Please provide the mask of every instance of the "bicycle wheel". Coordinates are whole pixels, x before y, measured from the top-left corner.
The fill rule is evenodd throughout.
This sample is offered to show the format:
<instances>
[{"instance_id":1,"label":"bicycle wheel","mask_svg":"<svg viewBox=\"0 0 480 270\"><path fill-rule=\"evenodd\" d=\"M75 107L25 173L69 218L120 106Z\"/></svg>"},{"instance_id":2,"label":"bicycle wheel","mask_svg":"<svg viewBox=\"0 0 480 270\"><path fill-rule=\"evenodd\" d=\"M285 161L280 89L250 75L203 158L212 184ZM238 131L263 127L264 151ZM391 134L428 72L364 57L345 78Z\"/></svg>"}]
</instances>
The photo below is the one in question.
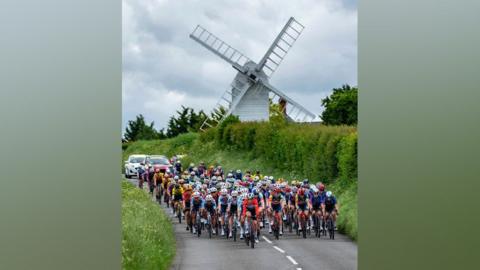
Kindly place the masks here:
<instances>
[{"instance_id":1,"label":"bicycle wheel","mask_svg":"<svg viewBox=\"0 0 480 270\"><path fill-rule=\"evenodd\" d=\"M254 248L255 242L255 230L252 229L250 235L250 244L252 249ZM250 228L254 228L251 226L253 226L253 222L250 222Z\"/></svg>"},{"instance_id":2,"label":"bicycle wheel","mask_svg":"<svg viewBox=\"0 0 480 270\"><path fill-rule=\"evenodd\" d=\"M301 218L301 222L302 234L303 238L306 238L306 223L305 218Z\"/></svg>"},{"instance_id":3,"label":"bicycle wheel","mask_svg":"<svg viewBox=\"0 0 480 270\"><path fill-rule=\"evenodd\" d=\"M232 234L234 242L236 242L237 233L236 220L235 218L232 224Z\"/></svg>"},{"instance_id":4,"label":"bicycle wheel","mask_svg":"<svg viewBox=\"0 0 480 270\"><path fill-rule=\"evenodd\" d=\"M181 206L178 206L177 209L177 215L180 225L181 223L182 215L181 210Z\"/></svg>"},{"instance_id":5,"label":"bicycle wheel","mask_svg":"<svg viewBox=\"0 0 480 270\"><path fill-rule=\"evenodd\" d=\"M212 234L212 232L211 225L208 223L206 227L207 231L208 230L209 237L211 240Z\"/></svg>"}]
</instances>

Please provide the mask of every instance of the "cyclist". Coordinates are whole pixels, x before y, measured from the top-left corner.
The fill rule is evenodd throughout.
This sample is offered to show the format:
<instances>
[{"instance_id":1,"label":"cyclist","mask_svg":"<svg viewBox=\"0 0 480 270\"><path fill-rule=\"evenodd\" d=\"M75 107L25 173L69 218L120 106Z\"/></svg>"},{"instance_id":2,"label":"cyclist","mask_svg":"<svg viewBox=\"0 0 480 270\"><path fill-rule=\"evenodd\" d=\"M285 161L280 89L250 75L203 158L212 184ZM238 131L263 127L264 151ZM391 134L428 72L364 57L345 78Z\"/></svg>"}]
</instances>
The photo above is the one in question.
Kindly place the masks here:
<instances>
[{"instance_id":1,"label":"cyclist","mask_svg":"<svg viewBox=\"0 0 480 270\"><path fill-rule=\"evenodd\" d=\"M205 219L207 219L207 215L209 212L211 216L212 228L216 228L216 209L217 207L214 199L212 195L206 195L204 205L204 211L203 215ZM216 230L212 230L213 232L211 233L215 234Z\"/></svg>"},{"instance_id":2,"label":"cyclist","mask_svg":"<svg viewBox=\"0 0 480 270\"><path fill-rule=\"evenodd\" d=\"M320 190L317 188L316 187L313 191L313 195L310 199L311 204L312 208L312 215L318 217L318 220L322 220L322 207L323 199L321 195ZM318 225L320 226L320 231L322 231L323 230L322 225L321 227L319 223Z\"/></svg>"},{"instance_id":3,"label":"cyclist","mask_svg":"<svg viewBox=\"0 0 480 270\"><path fill-rule=\"evenodd\" d=\"M202 174L206 173L206 167L204 162L202 160L199 164L198 169L198 174L200 175L204 175Z\"/></svg>"},{"instance_id":4,"label":"cyclist","mask_svg":"<svg viewBox=\"0 0 480 270\"><path fill-rule=\"evenodd\" d=\"M338 210L338 206L336 198L331 191L326 191L326 196L323 202L322 206L324 213L324 221L326 221L330 215L332 217L334 224L335 229L336 227L336 218L339 212Z\"/></svg>"},{"instance_id":5,"label":"cyclist","mask_svg":"<svg viewBox=\"0 0 480 270\"><path fill-rule=\"evenodd\" d=\"M190 215L191 201L192 193L192 189L191 185L187 184L184 185L183 201L183 205L184 213L187 225L186 228L187 232L189 230L189 226L191 219Z\"/></svg>"},{"instance_id":6,"label":"cyclist","mask_svg":"<svg viewBox=\"0 0 480 270\"><path fill-rule=\"evenodd\" d=\"M193 193L193 194L190 205L191 205L192 209L191 208L191 213L190 215L192 220L192 224L196 224L196 220L197 212L201 212L204 207L204 201L201 196L200 194L201 193L197 191ZM193 229L193 233L196 233L196 229L194 225Z\"/></svg>"},{"instance_id":7,"label":"cyclist","mask_svg":"<svg viewBox=\"0 0 480 270\"><path fill-rule=\"evenodd\" d=\"M223 188L222 190L221 188L220 194L218 198L217 204L219 207L218 211L220 216L220 220L222 229L225 223L225 216L227 213L228 203L230 199L228 195L228 193L227 189ZM221 236L225 236L223 228L221 231Z\"/></svg>"},{"instance_id":8,"label":"cyclist","mask_svg":"<svg viewBox=\"0 0 480 270\"><path fill-rule=\"evenodd\" d=\"M173 204L174 209L177 209L179 203L182 203L183 199L183 188L181 185L181 181L177 181L179 182L175 184L172 190L173 198Z\"/></svg>"},{"instance_id":9,"label":"cyclist","mask_svg":"<svg viewBox=\"0 0 480 270\"><path fill-rule=\"evenodd\" d=\"M272 213L270 221L271 220L269 228L269 232L271 232L272 225L274 224L276 214L280 215L279 222L279 224L276 224L279 228L282 228L282 216L281 218L282 209L284 205L284 198L280 192L280 188L276 187L275 187L272 194L270 196L268 202L269 208L269 210L270 208ZM283 231L284 230L280 229L279 234L283 236Z\"/></svg>"},{"instance_id":10,"label":"cyclist","mask_svg":"<svg viewBox=\"0 0 480 270\"><path fill-rule=\"evenodd\" d=\"M240 180L242 179L242 172L239 168L237 171L236 169L235 178L235 179Z\"/></svg>"},{"instance_id":11,"label":"cyclist","mask_svg":"<svg viewBox=\"0 0 480 270\"><path fill-rule=\"evenodd\" d=\"M157 201L159 201L161 196L161 185L163 181L163 173L161 173L159 168L155 168L155 171L153 179L154 183L155 190L156 196Z\"/></svg>"},{"instance_id":12,"label":"cyclist","mask_svg":"<svg viewBox=\"0 0 480 270\"><path fill-rule=\"evenodd\" d=\"M254 198L254 194L252 193L248 193L248 196L246 200L244 200L243 204L242 221L245 225L245 231L251 233L256 231L257 227L257 220L256 220L259 215L258 201ZM247 217L252 220L252 222L253 228L248 228L248 223L249 222L245 223L246 216ZM255 235L255 242L259 243L258 242L258 239L256 233Z\"/></svg>"},{"instance_id":13,"label":"cyclist","mask_svg":"<svg viewBox=\"0 0 480 270\"><path fill-rule=\"evenodd\" d=\"M298 192L296 196L296 200L297 216L300 217L302 213L303 214L305 215L305 221L308 221L309 212L308 209L310 209L310 202L308 198L308 194L306 193L304 188L303 187L298 189ZM301 229L300 219L298 219L299 224L298 222L297 226Z\"/></svg>"},{"instance_id":14,"label":"cyclist","mask_svg":"<svg viewBox=\"0 0 480 270\"><path fill-rule=\"evenodd\" d=\"M175 174L180 174L182 171L182 166L181 161L177 159L175 165Z\"/></svg>"},{"instance_id":15,"label":"cyclist","mask_svg":"<svg viewBox=\"0 0 480 270\"><path fill-rule=\"evenodd\" d=\"M229 223L229 238L233 237L232 236L232 232L233 226L237 226L237 224L233 224L233 219L234 215L237 215L238 218L238 206L240 202L240 200L238 196L238 192L235 190L234 189L231 193L231 197L229 198L227 211L228 215Z\"/></svg>"}]
</instances>

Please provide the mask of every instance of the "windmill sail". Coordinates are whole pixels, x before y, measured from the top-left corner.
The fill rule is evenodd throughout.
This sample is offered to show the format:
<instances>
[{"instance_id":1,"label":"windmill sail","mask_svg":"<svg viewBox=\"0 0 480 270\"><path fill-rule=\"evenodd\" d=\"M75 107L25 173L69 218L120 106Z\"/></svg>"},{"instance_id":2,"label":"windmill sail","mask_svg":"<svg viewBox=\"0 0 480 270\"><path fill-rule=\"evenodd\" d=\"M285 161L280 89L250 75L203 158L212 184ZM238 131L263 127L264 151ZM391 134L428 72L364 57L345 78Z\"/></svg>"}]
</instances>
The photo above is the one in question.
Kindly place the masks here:
<instances>
[{"instance_id":1,"label":"windmill sail","mask_svg":"<svg viewBox=\"0 0 480 270\"><path fill-rule=\"evenodd\" d=\"M281 91L271 85L267 82L265 82L264 85L272 94L274 100L276 97L279 103L284 103L283 107L287 116L289 120L300 122L310 122L315 119L315 115L299 104L292 99L287 96Z\"/></svg>"},{"instance_id":2,"label":"windmill sail","mask_svg":"<svg viewBox=\"0 0 480 270\"><path fill-rule=\"evenodd\" d=\"M240 52L229 45L225 42L221 40L198 24L194 31L190 34L190 38L191 38L229 63L238 70L243 71L243 65L247 62L251 60Z\"/></svg>"},{"instance_id":3,"label":"windmill sail","mask_svg":"<svg viewBox=\"0 0 480 270\"><path fill-rule=\"evenodd\" d=\"M263 70L268 77L271 77L287 54L289 50L293 45L300 35L304 28L304 26L297 21L292 17L291 17L276 38L264 56L261 60L258 65L257 70Z\"/></svg>"}]
</instances>

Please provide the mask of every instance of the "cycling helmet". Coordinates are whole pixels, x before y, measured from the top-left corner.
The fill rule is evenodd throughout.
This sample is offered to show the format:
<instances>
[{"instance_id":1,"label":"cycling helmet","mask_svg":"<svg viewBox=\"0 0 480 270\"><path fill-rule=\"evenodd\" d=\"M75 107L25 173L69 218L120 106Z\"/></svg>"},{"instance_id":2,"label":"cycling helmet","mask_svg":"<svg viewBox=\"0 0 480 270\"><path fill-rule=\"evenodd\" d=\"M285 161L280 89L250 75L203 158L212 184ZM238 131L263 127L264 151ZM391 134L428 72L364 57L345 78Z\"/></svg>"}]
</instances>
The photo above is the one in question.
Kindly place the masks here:
<instances>
[{"instance_id":1,"label":"cycling helmet","mask_svg":"<svg viewBox=\"0 0 480 270\"><path fill-rule=\"evenodd\" d=\"M206 197L206 201L213 201L214 199L212 195L207 195Z\"/></svg>"},{"instance_id":2,"label":"cycling helmet","mask_svg":"<svg viewBox=\"0 0 480 270\"><path fill-rule=\"evenodd\" d=\"M221 176L217 176L217 181L223 181L223 178Z\"/></svg>"},{"instance_id":3,"label":"cycling helmet","mask_svg":"<svg viewBox=\"0 0 480 270\"><path fill-rule=\"evenodd\" d=\"M234 177L233 176L233 174L232 173L228 173L227 177L230 178Z\"/></svg>"},{"instance_id":4,"label":"cycling helmet","mask_svg":"<svg viewBox=\"0 0 480 270\"><path fill-rule=\"evenodd\" d=\"M233 192L232 190L231 196L233 197L237 197L238 196L238 192L234 190Z\"/></svg>"},{"instance_id":5,"label":"cycling helmet","mask_svg":"<svg viewBox=\"0 0 480 270\"><path fill-rule=\"evenodd\" d=\"M273 181L274 179L274 177L273 176L269 176L268 179L268 180Z\"/></svg>"},{"instance_id":6,"label":"cycling helmet","mask_svg":"<svg viewBox=\"0 0 480 270\"><path fill-rule=\"evenodd\" d=\"M195 167L194 166L193 171L197 171L198 169L199 168Z\"/></svg>"},{"instance_id":7,"label":"cycling helmet","mask_svg":"<svg viewBox=\"0 0 480 270\"><path fill-rule=\"evenodd\" d=\"M228 192L227 189L223 188L225 189L222 189L220 193L222 194L220 195L227 195Z\"/></svg>"},{"instance_id":8,"label":"cycling helmet","mask_svg":"<svg viewBox=\"0 0 480 270\"><path fill-rule=\"evenodd\" d=\"M259 176L255 176L254 179L254 181L259 181Z\"/></svg>"},{"instance_id":9,"label":"cycling helmet","mask_svg":"<svg viewBox=\"0 0 480 270\"><path fill-rule=\"evenodd\" d=\"M252 193L248 193L248 199L253 199L254 198L254 194Z\"/></svg>"},{"instance_id":10,"label":"cycling helmet","mask_svg":"<svg viewBox=\"0 0 480 270\"><path fill-rule=\"evenodd\" d=\"M179 176L175 176L174 179L174 180L178 180L179 178Z\"/></svg>"},{"instance_id":11,"label":"cycling helmet","mask_svg":"<svg viewBox=\"0 0 480 270\"><path fill-rule=\"evenodd\" d=\"M217 179L217 177L216 176L212 176L211 180L214 181L218 180Z\"/></svg>"},{"instance_id":12,"label":"cycling helmet","mask_svg":"<svg viewBox=\"0 0 480 270\"><path fill-rule=\"evenodd\" d=\"M194 197L196 198L200 197L200 193L197 191L196 190L193 194Z\"/></svg>"},{"instance_id":13,"label":"cycling helmet","mask_svg":"<svg viewBox=\"0 0 480 270\"><path fill-rule=\"evenodd\" d=\"M303 184L308 184L309 182L309 180L308 179L304 179L303 182Z\"/></svg>"},{"instance_id":14,"label":"cycling helmet","mask_svg":"<svg viewBox=\"0 0 480 270\"><path fill-rule=\"evenodd\" d=\"M195 172L193 170L190 174L191 176L195 176Z\"/></svg>"},{"instance_id":15,"label":"cycling helmet","mask_svg":"<svg viewBox=\"0 0 480 270\"><path fill-rule=\"evenodd\" d=\"M237 174L240 174L241 172L240 168L239 170L238 168L236 171Z\"/></svg>"},{"instance_id":16,"label":"cycling helmet","mask_svg":"<svg viewBox=\"0 0 480 270\"><path fill-rule=\"evenodd\" d=\"M333 195L331 191L327 191L326 194L327 197L331 197Z\"/></svg>"},{"instance_id":17,"label":"cycling helmet","mask_svg":"<svg viewBox=\"0 0 480 270\"><path fill-rule=\"evenodd\" d=\"M212 187L211 190L212 194L213 193L217 192L217 188L216 187Z\"/></svg>"},{"instance_id":18,"label":"cycling helmet","mask_svg":"<svg viewBox=\"0 0 480 270\"><path fill-rule=\"evenodd\" d=\"M195 166L194 163L190 163L190 167L194 167Z\"/></svg>"}]
</instances>

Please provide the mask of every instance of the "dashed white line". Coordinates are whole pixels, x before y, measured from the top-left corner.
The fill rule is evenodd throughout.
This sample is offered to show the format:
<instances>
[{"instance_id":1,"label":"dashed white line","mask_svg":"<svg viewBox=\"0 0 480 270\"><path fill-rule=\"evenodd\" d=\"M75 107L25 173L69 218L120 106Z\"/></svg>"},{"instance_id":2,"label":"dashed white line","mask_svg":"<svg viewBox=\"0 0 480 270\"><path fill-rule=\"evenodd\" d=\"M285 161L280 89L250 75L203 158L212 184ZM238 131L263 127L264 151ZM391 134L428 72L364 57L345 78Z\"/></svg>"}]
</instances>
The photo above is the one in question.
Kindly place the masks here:
<instances>
[{"instance_id":1,"label":"dashed white line","mask_svg":"<svg viewBox=\"0 0 480 270\"><path fill-rule=\"evenodd\" d=\"M287 255L286 258L291 261L294 265L298 265L298 264L292 257Z\"/></svg>"},{"instance_id":2,"label":"dashed white line","mask_svg":"<svg viewBox=\"0 0 480 270\"><path fill-rule=\"evenodd\" d=\"M302 270L302 268L295 268L298 270Z\"/></svg>"},{"instance_id":3,"label":"dashed white line","mask_svg":"<svg viewBox=\"0 0 480 270\"><path fill-rule=\"evenodd\" d=\"M272 244L272 240L271 242L267 237L263 236L262 237L263 239L270 244Z\"/></svg>"},{"instance_id":4,"label":"dashed white line","mask_svg":"<svg viewBox=\"0 0 480 270\"><path fill-rule=\"evenodd\" d=\"M285 251L280 248L276 246L273 246L275 249L282 253L285 253Z\"/></svg>"}]
</instances>

